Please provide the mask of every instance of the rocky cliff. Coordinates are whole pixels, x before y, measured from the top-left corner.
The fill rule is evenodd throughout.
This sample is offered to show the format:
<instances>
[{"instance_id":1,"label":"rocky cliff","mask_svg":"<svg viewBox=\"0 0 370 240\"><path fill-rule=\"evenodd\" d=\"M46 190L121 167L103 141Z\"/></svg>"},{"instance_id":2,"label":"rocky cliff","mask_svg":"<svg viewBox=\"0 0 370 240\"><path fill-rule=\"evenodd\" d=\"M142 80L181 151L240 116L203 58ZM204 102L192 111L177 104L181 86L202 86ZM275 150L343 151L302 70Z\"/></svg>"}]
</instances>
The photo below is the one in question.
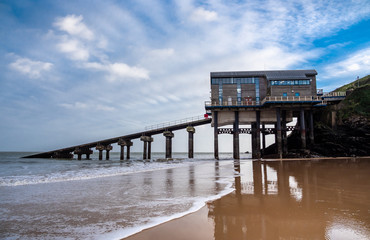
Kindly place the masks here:
<instances>
[{"instance_id":1,"label":"rocky cliff","mask_svg":"<svg viewBox=\"0 0 370 240\"><path fill-rule=\"evenodd\" d=\"M288 138L288 153L283 157L311 157L324 156L328 157L351 156L370 156L370 75L359 80L359 84L356 82L346 85L338 89L338 91L347 91L347 98L338 104L329 106L324 109L317 110L314 114L315 121L314 128L314 136L315 140L313 144L308 142L308 150L300 150L300 132L293 132ZM266 154L273 154L275 151L275 143L266 149Z\"/></svg>"}]
</instances>

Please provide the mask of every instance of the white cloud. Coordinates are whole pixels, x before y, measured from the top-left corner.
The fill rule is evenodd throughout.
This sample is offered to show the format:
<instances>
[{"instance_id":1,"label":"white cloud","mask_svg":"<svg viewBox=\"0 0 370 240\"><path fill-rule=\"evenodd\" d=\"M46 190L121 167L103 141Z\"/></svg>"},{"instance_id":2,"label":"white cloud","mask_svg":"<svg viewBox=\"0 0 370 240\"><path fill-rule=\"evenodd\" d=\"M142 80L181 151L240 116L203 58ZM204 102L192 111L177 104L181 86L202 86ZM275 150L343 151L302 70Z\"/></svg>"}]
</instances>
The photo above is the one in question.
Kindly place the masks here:
<instances>
[{"instance_id":1,"label":"white cloud","mask_svg":"<svg viewBox=\"0 0 370 240\"><path fill-rule=\"evenodd\" d=\"M132 80L149 79L149 74L147 70L143 68L137 67L132 67L124 63L104 63L92 62L88 62L84 64L83 65L84 68L96 70L105 72L107 75L107 80L111 82L120 81Z\"/></svg>"},{"instance_id":2,"label":"white cloud","mask_svg":"<svg viewBox=\"0 0 370 240\"><path fill-rule=\"evenodd\" d=\"M63 17L57 18L54 24L57 27L61 30L66 32L69 34L83 39L90 40L94 39L94 33L82 22L84 18L80 15L81 16L69 15L65 16L67 17Z\"/></svg>"},{"instance_id":3,"label":"white cloud","mask_svg":"<svg viewBox=\"0 0 370 240\"><path fill-rule=\"evenodd\" d=\"M36 79L41 78L43 73L46 72L50 71L53 65L54 64L46 62L38 61L34 61L27 58L19 58L14 62L13 62L9 65L11 69L15 70L21 73L22 74L26 75L31 78Z\"/></svg>"},{"instance_id":4,"label":"white cloud","mask_svg":"<svg viewBox=\"0 0 370 240\"><path fill-rule=\"evenodd\" d=\"M170 57L174 55L175 51L173 48L166 48L162 49L155 49L150 51L150 55L155 58L166 58Z\"/></svg>"},{"instance_id":5,"label":"white cloud","mask_svg":"<svg viewBox=\"0 0 370 240\"><path fill-rule=\"evenodd\" d=\"M116 109L113 107L100 104L89 103L85 103L77 101L78 102L70 103L62 103L58 105L69 110L84 110L86 109L90 111L92 110L97 111L113 111Z\"/></svg>"},{"instance_id":6,"label":"white cloud","mask_svg":"<svg viewBox=\"0 0 370 240\"><path fill-rule=\"evenodd\" d=\"M358 51L353 54L349 56L345 59L327 66L325 69L326 74L325 74L324 78L328 78L340 76L352 76L353 79L355 75L365 76L364 75L370 74L370 48L366 48Z\"/></svg>"},{"instance_id":7,"label":"white cloud","mask_svg":"<svg viewBox=\"0 0 370 240\"><path fill-rule=\"evenodd\" d=\"M73 103L63 103L59 105L67 109L87 109L88 107L89 106L85 103L80 102L77 102Z\"/></svg>"},{"instance_id":8,"label":"white cloud","mask_svg":"<svg viewBox=\"0 0 370 240\"><path fill-rule=\"evenodd\" d=\"M67 53L69 58L70 58L73 60L88 60L90 54L88 49L83 46L82 42L79 41L75 39L64 38L61 42L57 44L58 48L61 52Z\"/></svg>"},{"instance_id":9,"label":"white cloud","mask_svg":"<svg viewBox=\"0 0 370 240\"><path fill-rule=\"evenodd\" d=\"M203 8L201 7L197 7L193 12L191 16L191 20L195 21L196 22L204 22L202 21L210 22L214 21L218 19L218 15L217 12L213 11L206 10Z\"/></svg>"}]
</instances>

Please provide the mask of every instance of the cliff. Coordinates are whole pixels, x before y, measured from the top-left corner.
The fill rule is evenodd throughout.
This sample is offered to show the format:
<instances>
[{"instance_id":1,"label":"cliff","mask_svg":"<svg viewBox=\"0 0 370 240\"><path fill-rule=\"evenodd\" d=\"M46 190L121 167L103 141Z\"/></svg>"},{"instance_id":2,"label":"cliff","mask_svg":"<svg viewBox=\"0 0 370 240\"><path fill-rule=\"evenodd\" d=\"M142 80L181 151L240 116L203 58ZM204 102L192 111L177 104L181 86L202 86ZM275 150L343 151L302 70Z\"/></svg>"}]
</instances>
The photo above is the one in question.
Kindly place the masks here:
<instances>
[{"instance_id":1,"label":"cliff","mask_svg":"<svg viewBox=\"0 0 370 240\"><path fill-rule=\"evenodd\" d=\"M308 150L300 150L300 132L293 132L288 138L288 153L283 157L310 157L325 156L329 157L350 156L370 156L370 76L366 76L358 81L353 82L335 90L336 91L347 91L347 98L336 105L332 105L314 112L314 136L315 140L313 144L308 142ZM266 149L266 154L273 154L275 151L275 143Z\"/></svg>"}]
</instances>

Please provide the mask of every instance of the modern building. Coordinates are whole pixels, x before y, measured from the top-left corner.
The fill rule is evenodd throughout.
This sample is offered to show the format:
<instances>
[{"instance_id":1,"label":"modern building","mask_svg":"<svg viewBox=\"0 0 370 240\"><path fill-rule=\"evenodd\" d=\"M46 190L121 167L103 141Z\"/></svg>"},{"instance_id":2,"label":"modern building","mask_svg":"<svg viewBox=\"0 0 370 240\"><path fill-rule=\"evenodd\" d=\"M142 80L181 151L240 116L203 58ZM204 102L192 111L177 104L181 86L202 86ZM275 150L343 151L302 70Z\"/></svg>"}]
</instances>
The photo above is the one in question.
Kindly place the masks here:
<instances>
[{"instance_id":1,"label":"modern building","mask_svg":"<svg viewBox=\"0 0 370 240\"><path fill-rule=\"evenodd\" d=\"M215 141L215 158L218 158L218 134L227 133L234 135L234 158L239 158L239 133L246 133L252 134L252 154L254 158L261 158L261 147L260 134L262 133L263 140L262 143L265 147L264 134L272 132L276 134L276 141L278 146L277 153L281 158L286 148L286 134L287 130L286 123L291 122L294 116L300 117L300 128L302 136L302 148L306 148L305 125L305 114L309 116L308 120L311 129L313 129L312 109L322 103L322 99L317 96L316 81L317 72L314 70L278 70L274 71L247 71L225 72L210 72L211 94L211 99L205 105L207 112L213 116L212 125L215 129L214 133ZM275 124L274 128L267 131L264 128L265 124ZM244 124L251 124L251 130L238 127ZM218 128L226 125L233 125L233 128ZM310 140L313 141L313 131L310 131Z\"/></svg>"}]
</instances>

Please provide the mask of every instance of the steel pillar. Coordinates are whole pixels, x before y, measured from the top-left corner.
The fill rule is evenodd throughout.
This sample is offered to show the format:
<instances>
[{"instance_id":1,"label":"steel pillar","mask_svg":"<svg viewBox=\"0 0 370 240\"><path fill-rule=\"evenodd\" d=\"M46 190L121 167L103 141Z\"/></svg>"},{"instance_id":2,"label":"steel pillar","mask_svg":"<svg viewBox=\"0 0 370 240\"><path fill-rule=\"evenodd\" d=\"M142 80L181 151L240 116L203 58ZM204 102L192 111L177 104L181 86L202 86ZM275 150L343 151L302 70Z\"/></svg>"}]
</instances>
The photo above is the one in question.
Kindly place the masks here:
<instances>
[{"instance_id":1,"label":"steel pillar","mask_svg":"<svg viewBox=\"0 0 370 240\"><path fill-rule=\"evenodd\" d=\"M256 111L256 137L255 135L256 139L256 158L259 159L261 158L261 142L260 135L261 131L260 126L261 122L260 121L260 111Z\"/></svg>"},{"instance_id":2,"label":"steel pillar","mask_svg":"<svg viewBox=\"0 0 370 240\"><path fill-rule=\"evenodd\" d=\"M211 114L213 115L212 120L213 118L214 132L214 157L215 159L219 159L218 141L218 113L219 112L215 111Z\"/></svg>"},{"instance_id":3,"label":"steel pillar","mask_svg":"<svg viewBox=\"0 0 370 240\"><path fill-rule=\"evenodd\" d=\"M306 136L305 121L305 117L304 110L302 107L300 110L300 123L301 139L301 145L302 149L305 149L306 147Z\"/></svg>"},{"instance_id":4,"label":"steel pillar","mask_svg":"<svg viewBox=\"0 0 370 240\"><path fill-rule=\"evenodd\" d=\"M282 141L281 124L281 110L278 106L278 108L276 108L276 116L277 120L276 125L276 137L277 153L280 159L282 158Z\"/></svg>"},{"instance_id":5,"label":"steel pillar","mask_svg":"<svg viewBox=\"0 0 370 240\"><path fill-rule=\"evenodd\" d=\"M283 155L286 155L288 152L288 143L286 125L286 110L283 110L282 113L282 141Z\"/></svg>"},{"instance_id":6,"label":"steel pillar","mask_svg":"<svg viewBox=\"0 0 370 240\"><path fill-rule=\"evenodd\" d=\"M257 123L253 122L251 124L251 134L252 150L252 158L255 159L257 158L256 141L256 124Z\"/></svg>"},{"instance_id":7,"label":"steel pillar","mask_svg":"<svg viewBox=\"0 0 370 240\"><path fill-rule=\"evenodd\" d=\"M262 155L261 153L262 157L265 153L266 144L265 133L265 124L262 124Z\"/></svg>"},{"instance_id":8,"label":"steel pillar","mask_svg":"<svg viewBox=\"0 0 370 240\"><path fill-rule=\"evenodd\" d=\"M172 158L172 139L174 136L174 134L170 131L166 131L162 133L166 138L166 158Z\"/></svg>"},{"instance_id":9,"label":"steel pillar","mask_svg":"<svg viewBox=\"0 0 370 240\"><path fill-rule=\"evenodd\" d=\"M233 129L234 129L233 140L233 155L234 159L240 159L239 141L239 112L237 111L235 111L235 117Z\"/></svg>"},{"instance_id":10,"label":"steel pillar","mask_svg":"<svg viewBox=\"0 0 370 240\"><path fill-rule=\"evenodd\" d=\"M313 110L310 110L309 113L310 130L310 134L309 136L310 140L310 144L313 145L314 143L314 123L313 114Z\"/></svg>"},{"instance_id":11,"label":"steel pillar","mask_svg":"<svg viewBox=\"0 0 370 240\"><path fill-rule=\"evenodd\" d=\"M188 137L188 158L194 158L194 138L195 128L191 126L189 126L187 127Z\"/></svg>"}]
</instances>

